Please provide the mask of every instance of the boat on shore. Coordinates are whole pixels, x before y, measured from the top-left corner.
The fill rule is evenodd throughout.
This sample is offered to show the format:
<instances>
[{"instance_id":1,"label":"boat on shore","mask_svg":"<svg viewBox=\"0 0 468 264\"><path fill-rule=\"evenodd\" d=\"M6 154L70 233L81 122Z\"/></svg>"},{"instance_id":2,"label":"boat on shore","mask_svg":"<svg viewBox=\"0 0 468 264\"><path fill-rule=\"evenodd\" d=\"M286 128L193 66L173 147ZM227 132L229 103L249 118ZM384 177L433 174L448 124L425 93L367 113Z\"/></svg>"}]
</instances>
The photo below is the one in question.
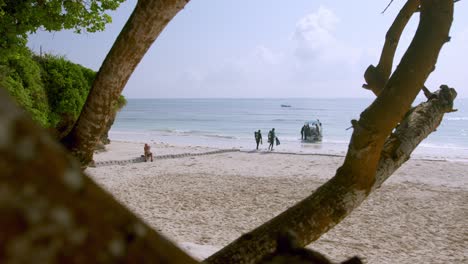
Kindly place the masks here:
<instances>
[{"instance_id":1,"label":"boat on shore","mask_svg":"<svg viewBox=\"0 0 468 264\"><path fill-rule=\"evenodd\" d=\"M317 119L318 120L310 121L306 121L303 126L301 130L301 134L302 138L301 137L302 142L318 142L322 141L323 133L322 123Z\"/></svg>"}]
</instances>

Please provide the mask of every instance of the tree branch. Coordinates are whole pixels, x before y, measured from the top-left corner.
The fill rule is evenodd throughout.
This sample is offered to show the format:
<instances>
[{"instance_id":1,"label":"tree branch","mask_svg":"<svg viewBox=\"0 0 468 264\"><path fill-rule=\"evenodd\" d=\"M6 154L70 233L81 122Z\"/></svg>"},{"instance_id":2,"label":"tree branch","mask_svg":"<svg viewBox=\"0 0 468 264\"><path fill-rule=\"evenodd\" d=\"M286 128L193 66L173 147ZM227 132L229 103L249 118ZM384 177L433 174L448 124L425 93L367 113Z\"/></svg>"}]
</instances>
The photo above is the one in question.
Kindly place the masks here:
<instances>
[{"instance_id":1,"label":"tree branch","mask_svg":"<svg viewBox=\"0 0 468 264\"><path fill-rule=\"evenodd\" d=\"M41 263L198 263L139 219L81 172L79 163L72 157L42 129L35 124L14 104L4 90L0 88L0 225L2 229L0 236L0 263L27 263L31 261Z\"/></svg>"},{"instance_id":2,"label":"tree branch","mask_svg":"<svg viewBox=\"0 0 468 264\"><path fill-rule=\"evenodd\" d=\"M82 164L83 168L92 161L93 153L96 145L106 126L112 114L113 107L131 75L136 67L152 44L172 18L187 4L189 0L139 0L131 16L122 30L112 48L106 57L95 79L79 118L72 130L62 141L63 143Z\"/></svg>"},{"instance_id":3,"label":"tree branch","mask_svg":"<svg viewBox=\"0 0 468 264\"><path fill-rule=\"evenodd\" d=\"M403 163L409 159L412 152L428 135L435 131L440 124L445 113L453 112L453 102L457 95L455 89L442 85L431 100L420 104L412 109L386 141L383 149L376 174L376 181L372 189L379 188L383 182L391 176L393 172L397 170Z\"/></svg>"},{"instance_id":4,"label":"tree branch","mask_svg":"<svg viewBox=\"0 0 468 264\"><path fill-rule=\"evenodd\" d=\"M255 262L261 258L254 257L253 254L261 255L266 250L270 250L277 245L271 242L285 230L295 230L296 235L304 231L305 225L313 225L313 234L307 231L310 236L306 239L302 238L301 245L304 246L316 240L334 226L328 226L324 229L318 226L324 222L329 224L329 218L343 219L353 208L346 207L346 198L350 199L350 204L354 203L356 207L365 199L365 195L356 196L355 190L348 184L338 181L335 177L318 189L310 196L260 227L242 236L220 251L209 257L205 263L227 263L230 258L234 263L242 261ZM414 150L422 141L438 127L445 113L452 113L452 105L457 93L453 88L440 90L437 97L432 100L422 103L413 109L400 124L393 134L386 141L377 168L375 179L370 191L373 191L381 186L403 163L407 161ZM261 245L261 253L257 247L253 248L251 243L255 237L260 237L261 241L269 242ZM245 259L246 254L251 259ZM355 175L348 175L351 179ZM332 221L333 225L338 223Z\"/></svg>"},{"instance_id":5,"label":"tree branch","mask_svg":"<svg viewBox=\"0 0 468 264\"><path fill-rule=\"evenodd\" d=\"M208 258L206 263L219 263L236 262L255 263L274 250L276 246L276 237L284 230L290 230L298 235L298 242L304 246L314 241L344 219L351 212L364 201L369 194L381 184L381 178L387 178L399 165L394 160L392 170L384 170L390 174L386 176L375 176L378 172L382 173L380 167L381 153L388 155L384 148L384 144L394 128L401 122L434 66L441 48L447 38L453 16L453 1L425 0L422 4L421 18L416 34L401 62L381 93L371 105L362 113L359 121L355 123L353 133L344 163L337 171L335 176L319 188L310 196L271 220L238 239ZM429 112L425 114L436 116L441 119L444 113ZM429 131L410 126L413 130L421 133ZM427 103L432 104L439 101L432 100ZM389 155L393 158L404 155ZM402 142L407 138L397 138ZM399 146L412 145L399 143ZM414 117L412 112L407 118ZM395 151L402 150L395 147Z\"/></svg>"},{"instance_id":6,"label":"tree branch","mask_svg":"<svg viewBox=\"0 0 468 264\"><path fill-rule=\"evenodd\" d=\"M374 94L378 96L388 80L391 73L395 52L401 35L409 20L420 4L420 0L408 0L405 5L401 9L387 33L378 66L370 65L365 72L364 77L367 83L368 84L363 84L363 88L371 90Z\"/></svg>"},{"instance_id":7,"label":"tree branch","mask_svg":"<svg viewBox=\"0 0 468 264\"><path fill-rule=\"evenodd\" d=\"M430 92L428 88L425 86L423 86L422 89L425 96L428 100L432 99L435 95L434 93Z\"/></svg>"},{"instance_id":8,"label":"tree branch","mask_svg":"<svg viewBox=\"0 0 468 264\"><path fill-rule=\"evenodd\" d=\"M381 14L385 13L385 12L393 2L393 0L390 0L390 1L383 11L382 10Z\"/></svg>"}]
</instances>

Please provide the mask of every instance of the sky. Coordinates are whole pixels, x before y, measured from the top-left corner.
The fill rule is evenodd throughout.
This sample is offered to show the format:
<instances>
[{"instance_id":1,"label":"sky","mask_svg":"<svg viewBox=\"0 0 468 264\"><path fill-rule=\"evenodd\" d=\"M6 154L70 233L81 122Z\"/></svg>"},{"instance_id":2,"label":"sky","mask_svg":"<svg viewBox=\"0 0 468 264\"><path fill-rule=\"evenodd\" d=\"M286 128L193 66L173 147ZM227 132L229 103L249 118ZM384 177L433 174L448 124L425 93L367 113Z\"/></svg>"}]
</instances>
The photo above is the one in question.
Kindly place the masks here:
<instances>
[{"instance_id":1,"label":"sky","mask_svg":"<svg viewBox=\"0 0 468 264\"><path fill-rule=\"evenodd\" d=\"M388 4L389 0L320 1L302 0L289 1L269 0L191 0L168 25L153 44L132 75L123 91L126 98L278 98L301 97L321 98L340 97L374 97L371 92L362 88L364 72L369 65L378 63L386 32L405 1L395 0L385 13L381 13ZM51 33L41 30L30 36L28 46L37 52L41 51L64 56L74 62L95 70L99 68L136 4L136 0L128 0L115 11L109 13L114 21L102 32L75 34L70 30ZM468 0L455 3L454 19L450 33L451 41L443 46L435 70L426 82L428 88L435 91L442 83L457 89L460 98L468 98L468 15ZM419 12L413 16L400 41L394 63L395 67L412 39L419 20Z\"/></svg>"}]
</instances>

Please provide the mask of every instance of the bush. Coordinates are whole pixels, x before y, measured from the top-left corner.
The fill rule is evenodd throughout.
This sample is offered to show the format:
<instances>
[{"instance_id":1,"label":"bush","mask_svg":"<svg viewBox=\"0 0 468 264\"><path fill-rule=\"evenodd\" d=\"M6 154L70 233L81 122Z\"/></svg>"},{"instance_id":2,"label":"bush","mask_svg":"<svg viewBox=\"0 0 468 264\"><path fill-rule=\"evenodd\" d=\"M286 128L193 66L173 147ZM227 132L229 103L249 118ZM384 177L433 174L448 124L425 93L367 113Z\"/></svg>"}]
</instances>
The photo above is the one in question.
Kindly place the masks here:
<instances>
[{"instance_id":1,"label":"bush","mask_svg":"<svg viewBox=\"0 0 468 264\"><path fill-rule=\"evenodd\" d=\"M24 48L4 59L0 66L0 86L6 89L9 93L25 111L29 112L34 120L44 127L52 130L59 140L70 131L77 120L84 105L90 89L96 75L95 71L69 61L63 57L50 55L40 56L35 56L29 49ZM126 99L121 95L113 108L115 112L119 111L126 103Z\"/></svg>"},{"instance_id":2,"label":"bush","mask_svg":"<svg viewBox=\"0 0 468 264\"><path fill-rule=\"evenodd\" d=\"M39 65L32 59L32 52L25 48L15 56L11 56L6 60L5 64L1 66L3 74L0 77L0 85L8 91L15 99L18 104L24 109L29 112L34 120L43 126L48 127L49 125L49 120L48 118L50 111L46 93L41 78L41 71Z\"/></svg>"},{"instance_id":3,"label":"bush","mask_svg":"<svg viewBox=\"0 0 468 264\"><path fill-rule=\"evenodd\" d=\"M75 122L78 117L85 102L95 76L95 72L82 66L71 62L62 57L47 55L44 57L35 57L40 64L42 69L42 78L48 99L51 111L49 116L50 120L50 124L54 127L58 125L61 120L64 119Z\"/></svg>"}]
</instances>

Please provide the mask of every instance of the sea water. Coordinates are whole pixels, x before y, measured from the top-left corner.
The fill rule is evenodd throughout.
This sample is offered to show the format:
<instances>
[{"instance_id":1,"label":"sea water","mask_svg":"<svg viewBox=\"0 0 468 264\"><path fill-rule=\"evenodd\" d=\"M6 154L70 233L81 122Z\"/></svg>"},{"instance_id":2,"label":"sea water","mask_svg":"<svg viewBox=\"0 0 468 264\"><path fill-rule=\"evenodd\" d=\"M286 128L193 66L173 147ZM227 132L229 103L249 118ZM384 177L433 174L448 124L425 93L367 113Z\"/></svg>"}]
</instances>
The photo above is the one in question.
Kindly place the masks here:
<instances>
[{"instance_id":1,"label":"sea water","mask_svg":"<svg viewBox=\"0 0 468 264\"><path fill-rule=\"evenodd\" d=\"M267 138L268 131L274 128L281 144L275 147L275 151L282 152L337 154L345 154L352 133L351 124L351 119L358 119L361 112L372 103L372 99L338 98L340 99L287 98L289 99L128 99L127 105L119 112L110 132L110 140L119 140L141 142L162 142L179 145L189 145L208 146L222 148L239 148L245 150L251 150L255 149L254 131L261 130L263 137L262 151L268 148ZM458 108L457 112L446 114L438 129L422 142L414 152L418 157L438 159L446 159L468 161L468 99L456 99L454 108ZM318 120L323 124L323 141L315 143L302 143L300 131L305 121ZM282 107L286 105L291 107Z\"/></svg>"}]
</instances>

